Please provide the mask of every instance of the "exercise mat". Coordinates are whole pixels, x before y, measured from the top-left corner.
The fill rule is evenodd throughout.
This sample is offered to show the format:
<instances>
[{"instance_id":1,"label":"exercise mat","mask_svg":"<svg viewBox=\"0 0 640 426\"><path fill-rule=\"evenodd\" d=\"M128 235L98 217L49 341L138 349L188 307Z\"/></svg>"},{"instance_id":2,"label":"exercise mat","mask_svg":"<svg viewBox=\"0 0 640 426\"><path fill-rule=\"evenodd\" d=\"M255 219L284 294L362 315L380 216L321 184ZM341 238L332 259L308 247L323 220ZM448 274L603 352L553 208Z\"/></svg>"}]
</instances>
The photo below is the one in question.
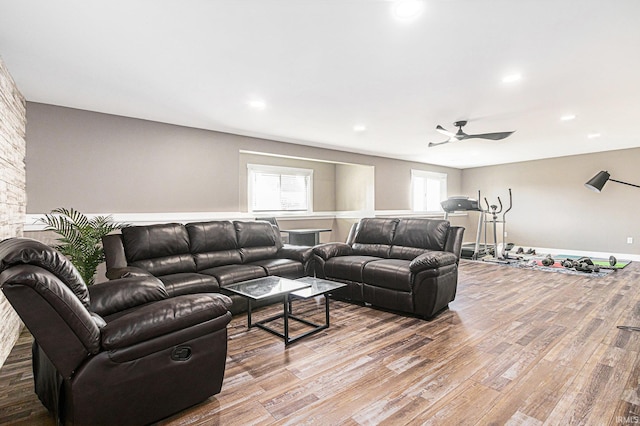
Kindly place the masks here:
<instances>
[{"instance_id":1,"label":"exercise mat","mask_svg":"<svg viewBox=\"0 0 640 426\"><path fill-rule=\"evenodd\" d=\"M597 277L604 277L615 271L612 269L601 269L597 272L590 272L578 271L573 268L566 268L557 261L552 265L547 266L543 265L541 259L534 259L526 261L515 262L507 266L539 270L550 272L557 272L571 275L575 275Z\"/></svg>"},{"instance_id":2,"label":"exercise mat","mask_svg":"<svg viewBox=\"0 0 640 426\"><path fill-rule=\"evenodd\" d=\"M610 265L609 259L599 258L595 257L591 257L592 262L599 267L603 267L615 269L622 269L632 262L628 260L618 260L614 266ZM556 261L556 263L567 259L574 260L580 259L585 256L558 254L552 256Z\"/></svg>"}]
</instances>

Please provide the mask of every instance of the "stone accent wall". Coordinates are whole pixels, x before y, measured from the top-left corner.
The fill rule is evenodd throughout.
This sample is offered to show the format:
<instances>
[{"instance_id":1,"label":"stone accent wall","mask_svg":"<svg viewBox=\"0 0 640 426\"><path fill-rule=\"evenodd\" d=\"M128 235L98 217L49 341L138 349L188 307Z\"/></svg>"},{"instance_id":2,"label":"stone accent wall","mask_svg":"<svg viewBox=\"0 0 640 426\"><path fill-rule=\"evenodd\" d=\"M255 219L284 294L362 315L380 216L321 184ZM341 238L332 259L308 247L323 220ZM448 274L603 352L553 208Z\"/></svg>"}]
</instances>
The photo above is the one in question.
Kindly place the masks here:
<instances>
[{"instance_id":1,"label":"stone accent wall","mask_svg":"<svg viewBox=\"0 0 640 426\"><path fill-rule=\"evenodd\" d=\"M26 170L25 166L26 144L26 104L25 100L18 90L4 63L0 57L0 240L9 237L22 236L25 221L26 209ZM5 360L17 340L22 324L19 318L2 293L0 291L0 367L4 364Z\"/></svg>"}]
</instances>

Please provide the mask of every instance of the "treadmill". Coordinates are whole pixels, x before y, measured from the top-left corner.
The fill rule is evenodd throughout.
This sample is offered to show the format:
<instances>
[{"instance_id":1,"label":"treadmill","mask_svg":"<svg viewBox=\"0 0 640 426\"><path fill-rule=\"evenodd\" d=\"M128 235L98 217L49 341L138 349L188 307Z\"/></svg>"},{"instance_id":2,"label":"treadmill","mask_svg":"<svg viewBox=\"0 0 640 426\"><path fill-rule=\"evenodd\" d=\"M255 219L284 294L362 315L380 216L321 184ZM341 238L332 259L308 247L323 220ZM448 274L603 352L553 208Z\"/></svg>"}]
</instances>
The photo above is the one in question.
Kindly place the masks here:
<instances>
[{"instance_id":1,"label":"treadmill","mask_svg":"<svg viewBox=\"0 0 640 426\"><path fill-rule=\"evenodd\" d=\"M465 196L453 196L441 202L441 206L445 212L445 219L448 219L449 213L460 212L476 211L479 213L477 233L475 243L463 243L461 253L461 258L476 260L488 254L493 249L493 245L485 243L486 244L481 244L480 242L484 220L485 211L480 206L478 201Z\"/></svg>"}]
</instances>

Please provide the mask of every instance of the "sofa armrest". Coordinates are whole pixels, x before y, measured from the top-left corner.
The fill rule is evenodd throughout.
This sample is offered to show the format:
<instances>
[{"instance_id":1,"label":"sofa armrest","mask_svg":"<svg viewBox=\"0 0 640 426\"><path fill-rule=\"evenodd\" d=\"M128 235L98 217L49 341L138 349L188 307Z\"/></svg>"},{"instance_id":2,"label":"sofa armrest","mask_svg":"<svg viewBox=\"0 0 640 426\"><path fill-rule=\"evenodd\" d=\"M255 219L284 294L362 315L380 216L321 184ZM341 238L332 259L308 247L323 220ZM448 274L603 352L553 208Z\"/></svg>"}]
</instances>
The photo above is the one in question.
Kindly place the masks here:
<instances>
[{"instance_id":1,"label":"sofa armrest","mask_svg":"<svg viewBox=\"0 0 640 426\"><path fill-rule=\"evenodd\" d=\"M214 319L221 317L220 328L224 328L231 319L231 314L227 311L231 304L231 299L221 294L213 293L199 293L179 296L145 305L108 323L105 327L101 329L102 333L101 339L103 348L109 350L123 348L196 325Z\"/></svg>"},{"instance_id":2,"label":"sofa armrest","mask_svg":"<svg viewBox=\"0 0 640 426\"><path fill-rule=\"evenodd\" d=\"M112 233L102 237L102 244L104 252L106 265L107 269L124 267L127 266L127 261L121 233Z\"/></svg>"},{"instance_id":3,"label":"sofa armrest","mask_svg":"<svg viewBox=\"0 0 640 426\"><path fill-rule=\"evenodd\" d=\"M438 268L444 266L455 264L457 261L457 257L453 253L440 251L430 251L432 252L423 253L412 260L409 266L412 273L416 273L425 270Z\"/></svg>"},{"instance_id":4,"label":"sofa armrest","mask_svg":"<svg viewBox=\"0 0 640 426\"><path fill-rule=\"evenodd\" d=\"M105 275L108 279L112 280L131 277L153 277L153 275L147 271L141 268L133 266L128 266L122 267L108 269Z\"/></svg>"},{"instance_id":5,"label":"sofa armrest","mask_svg":"<svg viewBox=\"0 0 640 426\"><path fill-rule=\"evenodd\" d=\"M448 235L444 250L452 253L456 256L459 262L461 254L463 239L465 228L457 226L453 226L449 228Z\"/></svg>"},{"instance_id":6,"label":"sofa armrest","mask_svg":"<svg viewBox=\"0 0 640 426\"><path fill-rule=\"evenodd\" d=\"M306 246L301 246L285 244L283 247L278 250L277 256L280 258L284 258L298 261L302 263L308 262L311 257L313 253L312 247Z\"/></svg>"},{"instance_id":7,"label":"sofa armrest","mask_svg":"<svg viewBox=\"0 0 640 426\"><path fill-rule=\"evenodd\" d=\"M332 243L326 243L315 246L313 249L314 254L326 261L327 260L333 257L349 255L353 254L351 246L345 243L339 242L334 242Z\"/></svg>"},{"instance_id":8,"label":"sofa armrest","mask_svg":"<svg viewBox=\"0 0 640 426\"><path fill-rule=\"evenodd\" d=\"M169 297L164 285L160 280L152 276L133 276L125 278L118 279L96 284L89 287L91 310L101 316L105 316L144 304L165 299Z\"/></svg>"}]
</instances>

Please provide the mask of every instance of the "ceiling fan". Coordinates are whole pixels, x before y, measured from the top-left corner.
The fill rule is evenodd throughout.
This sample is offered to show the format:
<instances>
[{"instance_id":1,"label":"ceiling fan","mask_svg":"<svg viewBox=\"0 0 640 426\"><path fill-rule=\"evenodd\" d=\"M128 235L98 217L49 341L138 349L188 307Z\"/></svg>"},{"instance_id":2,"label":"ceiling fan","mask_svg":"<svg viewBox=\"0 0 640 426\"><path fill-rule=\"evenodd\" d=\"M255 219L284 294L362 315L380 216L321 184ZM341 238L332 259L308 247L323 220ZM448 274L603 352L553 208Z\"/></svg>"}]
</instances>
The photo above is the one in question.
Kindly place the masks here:
<instances>
[{"instance_id":1,"label":"ceiling fan","mask_svg":"<svg viewBox=\"0 0 640 426\"><path fill-rule=\"evenodd\" d=\"M458 141L475 138L495 140L500 140L505 138L511 135L515 131L478 134L467 134L462 131L462 127L464 127L468 122L463 120L454 122L454 126L458 127L458 131L455 133L449 131L445 129L439 125L436 128L437 131L449 137L449 139L443 142L435 143L429 143L428 146L431 147L448 143L454 141Z\"/></svg>"}]
</instances>

